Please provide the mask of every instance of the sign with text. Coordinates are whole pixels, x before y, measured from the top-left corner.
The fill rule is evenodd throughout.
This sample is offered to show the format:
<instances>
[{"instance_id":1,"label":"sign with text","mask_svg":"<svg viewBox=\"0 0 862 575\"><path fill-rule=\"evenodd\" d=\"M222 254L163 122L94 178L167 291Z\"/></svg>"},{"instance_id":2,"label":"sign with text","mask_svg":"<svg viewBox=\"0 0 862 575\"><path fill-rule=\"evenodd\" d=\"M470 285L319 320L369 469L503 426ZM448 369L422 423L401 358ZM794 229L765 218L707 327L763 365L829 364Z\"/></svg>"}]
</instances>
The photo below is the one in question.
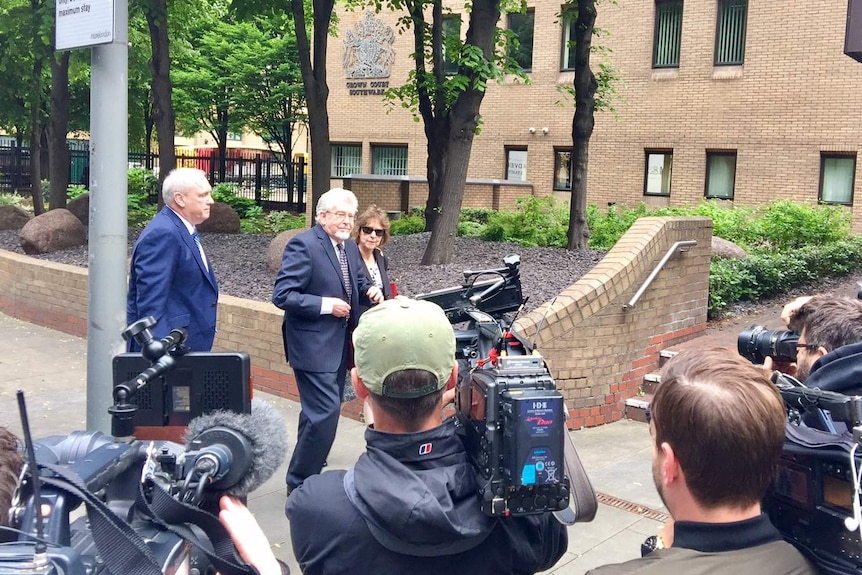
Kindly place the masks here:
<instances>
[{"instance_id":1,"label":"sign with text","mask_svg":"<svg viewBox=\"0 0 862 575\"><path fill-rule=\"evenodd\" d=\"M64 50L88 47L112 42L114 33L114 0L56 0L55 13L56 31L55 50Z\"/></svg>"}]
</instances>

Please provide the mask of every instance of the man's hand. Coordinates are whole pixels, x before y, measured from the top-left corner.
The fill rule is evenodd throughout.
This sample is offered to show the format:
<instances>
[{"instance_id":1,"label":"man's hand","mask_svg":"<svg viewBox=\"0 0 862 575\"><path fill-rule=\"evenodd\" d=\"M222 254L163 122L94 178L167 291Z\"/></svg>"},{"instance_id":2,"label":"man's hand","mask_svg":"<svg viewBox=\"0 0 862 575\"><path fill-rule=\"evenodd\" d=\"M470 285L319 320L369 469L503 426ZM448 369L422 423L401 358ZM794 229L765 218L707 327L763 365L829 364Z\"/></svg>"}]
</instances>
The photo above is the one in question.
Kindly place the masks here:
<instances>
[{"instance_id":1,"label":"man's hand","mask_svg":"<svg viewBox=\"0 0 862 575\"><path fill-rule=\"evenodd\" d=\"M332 315L341 318L350 316L351 307L349 304L337 298L333 305Z\"/></svg>"},{"instance_id":2,"label":"man's hand","mask_svg":"<svg viewBox=\"0 0 862 575\"><path fill-rule=\"evenodd\" d=\"M250 511L237 499L227 496L221 496L220 501L219 520L229 533L242 559L247 563L256 568L260 575L282 575L282 570L273 553L268 540Z\"/></svg>"},{"instance_id":3,"label":"man's hand","mask_svg":"<svg viewBox=\"0 0 862 575\"><path fill-rule=\"evenodd\" d=\"M380 288L375 285L371 287L367 290L366 295L373 303L378 304L384 301L384 295Z\"/></svg>"},{"instance_id":4,"label":"man's hand","mask_svg":"<svg viewBox=\"0 0 862 575\"><path fill-rule=\"evenodd\" d=\"M799 308L810 300L814 296L800 296L790 302L783 307L780 317L786 326L789 326L793 316Z\"/></svg>"},{"instance_id":5,"label":"man's hand","mask_svg":"<svg viewBox=\"0 0 862 575\"><path fill-rule=\"evenodd\" d=\"M762 365L758 366L763 372L766 377L771 380L774 371L778 371L787 375L795 376L797 371L797 366L795 362L780 362L774 361L772 357L767 356Z\"/></svg>"}]
</instances>

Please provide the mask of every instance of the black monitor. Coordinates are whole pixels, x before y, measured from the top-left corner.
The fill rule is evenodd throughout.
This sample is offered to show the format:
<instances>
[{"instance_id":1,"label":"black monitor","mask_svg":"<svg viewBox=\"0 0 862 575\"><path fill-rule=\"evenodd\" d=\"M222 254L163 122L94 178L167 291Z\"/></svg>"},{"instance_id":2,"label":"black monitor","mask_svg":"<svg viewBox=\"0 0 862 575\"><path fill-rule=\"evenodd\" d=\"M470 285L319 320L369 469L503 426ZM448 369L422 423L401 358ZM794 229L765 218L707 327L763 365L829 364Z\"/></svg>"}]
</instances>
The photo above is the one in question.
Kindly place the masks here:
<instances>
[{"instance_id":1,"label":"black monitor","mask_svg":"<svg viewBox=\"0 0 862 575\"><path fill-rule=\"evenodd\" d=\"M191 419L207 412L226 409L241 413L251 413L250 362L248 354L241 352L207 353L200 352L191 352L177 357L175 366L139 390L129 401L138 407L132 422L136 428L186 426ZM123 353L113 357L113 380L115 385L131 380L150 366L150 362L139 353Z\"/></svg>"}]
</instances>

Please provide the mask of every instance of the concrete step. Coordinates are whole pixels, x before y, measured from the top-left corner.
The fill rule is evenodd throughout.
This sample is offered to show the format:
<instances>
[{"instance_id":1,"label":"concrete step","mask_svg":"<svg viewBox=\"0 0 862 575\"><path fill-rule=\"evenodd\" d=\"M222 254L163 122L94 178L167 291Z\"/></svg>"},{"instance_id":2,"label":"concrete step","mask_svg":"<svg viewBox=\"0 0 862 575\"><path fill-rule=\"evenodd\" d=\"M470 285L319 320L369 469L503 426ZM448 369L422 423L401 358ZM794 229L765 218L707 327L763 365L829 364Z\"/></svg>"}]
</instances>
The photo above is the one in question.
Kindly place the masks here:
<instances>
[{"instance_id":1,"label":"concrete step","mask_svg":"<svg viewBox=\"0 0 862 575\"><path fill-rule=\"evenodd\" d=\"M654 372L643 375L643 382L641 386L641 390L646 394L654 394L657 388L661 381L661 375L657 372Z\"/></svg>"},{"instance_id":2,"label":"concrete step","mask_svg":"<svg viewBox=\"0 0 862 575\"><path fill-rule=\"evenodd\" d=\"M676 355L678 351L672 348L670 349L664 349L659 352L659 360L658 364L660 368L670 359Z\"/></svg>"},{"instance_id":3,"label":"concrete step","mask_svg":"<svg viewBox=\"0 0 862 575\"><path fill-rule=\"evenodd\" d=\"M626 400L625 405L625 418L631 420L643 422L647 422L647 411L651 402L653 395L648 393L643 395L633 397Z\"/></svg>"}]
</instances>

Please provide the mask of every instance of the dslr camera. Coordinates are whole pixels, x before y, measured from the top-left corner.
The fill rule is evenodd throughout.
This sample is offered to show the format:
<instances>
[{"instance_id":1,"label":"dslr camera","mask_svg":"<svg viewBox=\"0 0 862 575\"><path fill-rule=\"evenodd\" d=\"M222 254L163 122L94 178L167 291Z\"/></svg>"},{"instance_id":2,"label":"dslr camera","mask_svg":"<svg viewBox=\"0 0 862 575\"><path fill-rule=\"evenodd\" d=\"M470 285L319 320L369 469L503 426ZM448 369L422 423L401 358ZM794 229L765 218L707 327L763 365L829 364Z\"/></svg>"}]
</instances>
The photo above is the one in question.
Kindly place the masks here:
<instances>
[{"instance_id":1,"label":"dslr camera","mask_svg":"<svg viewBox=\"0 0 862 575\"><path fill-rule=\"evenodd\" d=\"M796 362L797 344L799 337L798 333L787 330L770 330L762 326L753 325L739 334L737 340L738 353L753 363L762 365L766 357L771 357L774 361L783 362Z\"/></svg>"},{"instance_id":2,"label":"dslr camera","mask_svg":"<svg viewBox=\"0 0 862 575\"><path fill-rule=\"evenodd\" d=\"M570 482L565 469L566 413L563 396L559 393L542 357L509 328L526 301L522 294L519 271L520 259L516 254L504 257L505 267L465 272L463 285L416 296L439 304L455 328L456 356L459 366L455 405L460 432L476 472L482 509L489 516L521 515L560 511L569 507ZM484 276L496 276L496 279L480 280Z\"/></svg>"}]
</instances>

